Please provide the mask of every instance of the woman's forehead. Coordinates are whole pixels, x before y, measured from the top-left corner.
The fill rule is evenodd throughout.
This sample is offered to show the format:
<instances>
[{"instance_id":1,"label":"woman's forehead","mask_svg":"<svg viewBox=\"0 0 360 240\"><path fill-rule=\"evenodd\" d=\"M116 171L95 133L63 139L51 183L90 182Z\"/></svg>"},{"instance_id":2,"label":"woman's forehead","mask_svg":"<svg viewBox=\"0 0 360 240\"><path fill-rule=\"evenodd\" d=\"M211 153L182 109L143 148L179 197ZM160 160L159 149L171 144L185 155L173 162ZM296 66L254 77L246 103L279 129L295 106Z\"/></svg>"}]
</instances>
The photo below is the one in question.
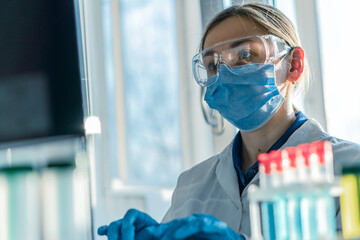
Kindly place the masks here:
<instances>
[{"instance_id":1,"label":"woman's forehead","mask_svg":"<svg viewBox=\"0 0 360 240\"><path fill-rule=\"evenodd\" d=\"M255 25L252 21L245 17L237 17L233 16L235 17L230 17L224 20L218 24L211 30L210 30L205 39L203 49L208 48L218 43L238 38L246 37L256 35L262 35L265 33Z\"/></svg>"}]
</instances>

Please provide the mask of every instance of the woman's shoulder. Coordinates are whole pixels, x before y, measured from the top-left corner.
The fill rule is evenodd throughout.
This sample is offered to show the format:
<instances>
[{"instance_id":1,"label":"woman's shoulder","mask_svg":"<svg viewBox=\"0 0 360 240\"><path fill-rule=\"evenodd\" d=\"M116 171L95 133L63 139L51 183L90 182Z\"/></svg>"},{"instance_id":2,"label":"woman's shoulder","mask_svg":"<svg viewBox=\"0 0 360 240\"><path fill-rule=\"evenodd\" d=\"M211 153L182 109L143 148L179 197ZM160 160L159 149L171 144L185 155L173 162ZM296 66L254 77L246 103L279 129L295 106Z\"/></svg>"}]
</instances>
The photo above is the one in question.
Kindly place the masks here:
<instances>
[{"instance_id":1,"label":"woman's shoulder","mask_svg":"<svg viewBox=\"0 0 360 240\"><path fill-rule=\"evenodd\" d=\"M223 151L203 161L180 174L172 198L172 203L170 208L163 220L164 223L175 218L183 217L196 212L204 210L206 199L210 199L210 195L212 194L212 198L225 195L226 194L219 184L216 171L218 167L222 164L222 161L232 161L229 157L231 154L232 144L229 144Z\"/></svg>"},{"instance_id":2,"label":"woman's shoulder","mask_svg":"<svg viewBox=\"0 0 360 240\"><path fill-rule=\"evenodd\" d=\"M313 119L309 119L297 130L293 133L286 143L282 148L285 148L291 146L296 146L300 144L306 143L310 143L316 141L330 141L332 145L333 150L334 166L335 175L340 175L342 170L342 166L360 166L360 145L356 143L338 138L327 133L317 121Z\"/></svg>"},{"instance_id":3,"label":"woman's shoulder","mask_svg":"<svg viewBox=\"0 0 360 240\"><path fill-rule=\"evenodd\" d=\"M349 167L356 166L360 166L360 145L356 143L333 136L324 131L321 127L316 121L312 120L309 125L309 133L310 131L318 136L313 140L327 141L331 142L333 150L334 167L335 175L341 175L342 168L345 166Z\"/></svg>"},{"instance_id":4,"label":"woman's shoulder","mask_svg":"<svg viewBox=\"0 0 360 240\"><path fill-rule=\"evenodd\" d=\"M360 145L356 143L331 136L328 136L323 139L331 142L333 150L334 168L335 175L341 175L342 173L342 168L345 167L352 167L356 166L359 167L360 165Z\"/></svg>"},{"instance_id":5,"label":"woman's shoulder","mask_svg":"<svg viewBox=\"0 0 360 240\"><path fill-rule=\"evenodd\" d=\"M177 188L184 186L188 187L193 184L199 185L202 182L208 181L215 178L216 173L215 173L220 161L232 161L232 143L228 144L222 151L199 163L187 170L181 173L178 179Z\"/></svg>"}]
</instances>

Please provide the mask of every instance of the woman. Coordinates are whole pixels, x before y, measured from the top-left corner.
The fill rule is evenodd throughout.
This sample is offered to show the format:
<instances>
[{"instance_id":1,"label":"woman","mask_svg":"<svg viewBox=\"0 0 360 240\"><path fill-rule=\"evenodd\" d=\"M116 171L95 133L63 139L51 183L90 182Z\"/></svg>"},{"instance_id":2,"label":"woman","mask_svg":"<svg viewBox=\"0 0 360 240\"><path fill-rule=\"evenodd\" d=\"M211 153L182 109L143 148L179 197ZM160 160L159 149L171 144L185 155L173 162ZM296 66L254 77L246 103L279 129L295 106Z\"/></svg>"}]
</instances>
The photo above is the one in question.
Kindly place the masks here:
<instances>
[{"instance_id":1,"label":"woman","mask_svg":"<svg viewBox=\"0 0 360 240\"><path fill-rule=\"evenodd\" d=\"M218 110L221 115L240 130L233 141L220 153L181 174L172 198L172 204L163 220L164 224L159 224L145 214L135 210L130 210L123 219L99 229L99 234L107 234L110 240L134 236L145 239L150 236L156 239L184 239L188 237L196 237L206 239L241 239L237 232L247 239L250 235L249 209L247 195L247 188L250 184L259 184L257 156L261 153L320 140L327 140L332 142L334 154L334 167L336 176L341 174L341 163L352 164L360 159L360 149L359 145L337 139L328 135L315 120L308 120L304 114L296 110L292 104L292 99L296 91L303 91L306 84L305 74L306 64L304 51L301 47L297 32L288 18L275 8L261 4L247 4L242 6L234 6L219 13L208 25L201 42L201 50L193 59L193 70L196 81L206 89L205 100L211 108ZM339 206L337 202L337 227L341 228Z\"/></svg>"}]
</instances>

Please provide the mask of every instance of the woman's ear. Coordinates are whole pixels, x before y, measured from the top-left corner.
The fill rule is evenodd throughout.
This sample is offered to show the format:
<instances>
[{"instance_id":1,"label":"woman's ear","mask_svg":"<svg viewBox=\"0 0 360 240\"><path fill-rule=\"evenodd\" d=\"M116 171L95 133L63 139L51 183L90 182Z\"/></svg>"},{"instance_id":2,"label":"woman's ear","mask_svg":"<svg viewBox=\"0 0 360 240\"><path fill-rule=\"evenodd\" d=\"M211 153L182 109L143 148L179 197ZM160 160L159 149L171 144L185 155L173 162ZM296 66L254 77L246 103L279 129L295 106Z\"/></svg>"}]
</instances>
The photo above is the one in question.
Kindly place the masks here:
<instances>
[{"instance_id":1,"label":"woman's ear","mask_svg":"<svg viewBox=\"0 0 360 240\"><path fill-rule=\"evenodd\" d=\"M289 61L290 61L290 68L289 68L287 76L287 80L291 82L295 82L300 79L304 69L304 55L305 57L304 51L301 47L297 47L291 50Z\"/></svg>"}]
</instances>

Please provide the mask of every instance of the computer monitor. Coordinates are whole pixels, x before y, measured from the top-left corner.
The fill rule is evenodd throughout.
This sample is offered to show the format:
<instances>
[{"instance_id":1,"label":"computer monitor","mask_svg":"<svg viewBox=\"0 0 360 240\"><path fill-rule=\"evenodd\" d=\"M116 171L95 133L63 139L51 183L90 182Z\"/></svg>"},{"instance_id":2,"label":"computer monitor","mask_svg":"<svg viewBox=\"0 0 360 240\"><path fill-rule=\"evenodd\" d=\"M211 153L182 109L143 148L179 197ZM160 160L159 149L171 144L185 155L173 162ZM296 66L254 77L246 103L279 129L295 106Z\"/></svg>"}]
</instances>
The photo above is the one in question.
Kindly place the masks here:
<instances>
[{"instance_id":1,"label":"computer monitor","mask_svg":"<svg viewBox=\"0 0 360 240\"><path fill-rule=\"evenodd\" d=\"M79 136L84 135L81 85L74 6L73 0L50 1L46 0L0 0L0 146L2 146L16 142L27 140L61 136Z\"/></svg>"}]
</instances>

